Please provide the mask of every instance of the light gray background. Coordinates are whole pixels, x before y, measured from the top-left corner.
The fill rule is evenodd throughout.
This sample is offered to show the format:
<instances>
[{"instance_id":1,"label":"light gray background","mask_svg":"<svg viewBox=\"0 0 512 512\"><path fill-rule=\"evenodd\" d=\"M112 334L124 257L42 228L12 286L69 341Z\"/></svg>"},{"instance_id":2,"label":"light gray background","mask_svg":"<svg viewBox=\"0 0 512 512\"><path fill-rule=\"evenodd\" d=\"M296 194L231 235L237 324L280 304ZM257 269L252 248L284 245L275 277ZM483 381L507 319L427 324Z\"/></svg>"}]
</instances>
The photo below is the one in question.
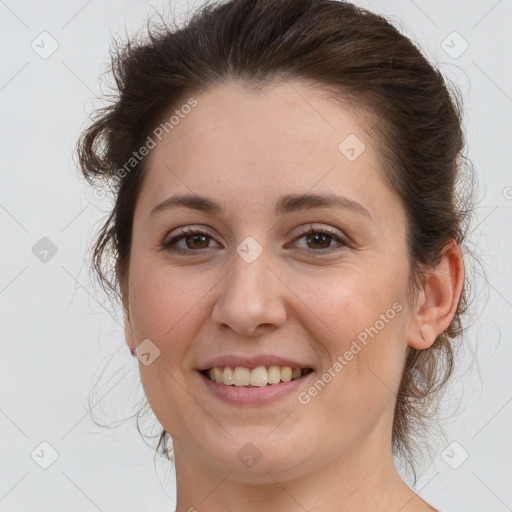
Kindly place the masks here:
<instances>
[{"instance_id":1,"label":"light gray background","mask_svg":"<svg viewBox=\"0 0 512 512\"><path fill-rule=\"evenodd\" d=\"M175 474L164 461L157 461L155 473L152 449L143 443L132 421L108 431L95 426L87 411L87 395L109 355L115 353L97 394L94 412L115 419L129 416L141 395L137 361L129 355L123 339L122 316L113 310L87 274L86 256L92 237L109 206L109 199L93 195L79 180L71 156L77 136L93 107L91 100L100 93L99 76L106 66L111 35L142 28L147 13L168 3L161 1L128 0L124 1L74 0L65 1L0 0L0 52L1 158L0 217L2 236L0 295L2 345L0 403L1 452L0 511L174 511ZM437 439L431 464L426 464L415 490L444 512L501 511L512 510L510 422L512 418L512 389L510 376L512 285L510 266L512 247L510 234L512 199L511 146L512 82L510 50L512 46L512 0L494 1L360 0L358 4L389 16L464 91L469 155L476 168L481 188L481 201L477 210L472 237L474 248L485 266L488 283L477 277L472 320L458 364L458 377L447 398L446 439ZM49 238L58 251L44 263L31 251L43 236ZM32 42L40 53L51 49L51 39L40 34L46 30L59 45L55 52L43 59L31 46ZM42 442L49 443L59 456L46 470L39 465L51 462L51 449ZM456 31L470 45L465 52L455 57L464 42L452 32ZM177 14L185 10L186 2L171 2ZM149 423L145 432L157 434L160 426ZM442 451L454 441L453 451ZM457 467L467 451L468 459Z\"/></svg>"}]
</instances>

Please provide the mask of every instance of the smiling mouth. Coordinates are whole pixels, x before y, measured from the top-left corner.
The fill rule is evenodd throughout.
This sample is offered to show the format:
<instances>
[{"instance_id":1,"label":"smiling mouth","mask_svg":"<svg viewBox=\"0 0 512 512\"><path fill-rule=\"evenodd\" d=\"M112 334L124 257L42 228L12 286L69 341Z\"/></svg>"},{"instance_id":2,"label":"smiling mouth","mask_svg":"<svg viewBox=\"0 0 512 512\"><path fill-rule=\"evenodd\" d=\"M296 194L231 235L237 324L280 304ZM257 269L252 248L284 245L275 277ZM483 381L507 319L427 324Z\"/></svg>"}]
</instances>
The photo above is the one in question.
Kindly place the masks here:
<instances>
[{"instance_id":1,"label":"smiling mouth","mask_svg":"<svg viewBox=\"0 0 512 512\"><path fill-rule=\"evenodd\" d=\"M292 368L288 366L260 366L256 368L234 367L227 366L223 367L216 367L209 369L200 371L200 373L213 382L224 385L250 388L255 387L264 387L296 380L313 371L311 368Z\"/></svg>"}]
</instances>

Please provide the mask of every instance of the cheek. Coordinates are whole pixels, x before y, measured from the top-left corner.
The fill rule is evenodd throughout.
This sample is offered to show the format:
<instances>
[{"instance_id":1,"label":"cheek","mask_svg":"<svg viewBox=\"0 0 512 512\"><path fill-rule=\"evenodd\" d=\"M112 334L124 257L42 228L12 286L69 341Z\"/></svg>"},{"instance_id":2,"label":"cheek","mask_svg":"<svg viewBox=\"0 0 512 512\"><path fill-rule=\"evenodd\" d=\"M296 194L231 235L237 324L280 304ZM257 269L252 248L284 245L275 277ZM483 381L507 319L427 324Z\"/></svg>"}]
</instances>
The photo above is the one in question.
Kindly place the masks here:
<instances>
[{"instance_id":1,"label":"cheek","mask_svg":"<svg viewBox=\"0 0 512 512\"><path fill-rule=\"evenodd\" d=\"M191 328L191 323L204 301L208 301L208 293L213 290L217 281L209 272L202 272L195 268L183 268L179 269L163 264L145 264L141 262L133 261L132 266L130 288L130 302L138 341L148 337L153 340L159 345L171 344L178 350L181 340L187 341L183 331Z\"/></svg>"},{"instance_id":2,"label":"cheek","mask_svg":"<svg viewBox=\"0 0 512 512\"><path fill-rule=\"evenodd\" d=\"M376 417L387 406L399 384L406 347L404 326L407 313L402 284L396 274L392 280L389 276L383 277L371 276L367 273L353 273L343 272L337 279L332 276L327 280L316 280L315 287L307 286L307 280L303 280L303 290L298 293L307 298L310 311L302 320L302 326L311 333L322 348L328 360L322 369L321 381L326 382L325 402L338 404L337 412L333 412L332 421L337 421L349 411L363 423L371 420L368 410L373 410ZM314 328L319 324L323 326L321 334ZM318 400L317 407L323 407Z\"/></svg>"},{"instance_id":3,"label":"cheek","mask_svg":"<svg viewBox=\"0 0 512 512\"><path fill-rule=\"evenodd\" d=\"M366 407L383 407L392 395L389 391L397 388L401 376L406 347L404 323L406 314L405 293L405 274L404 269L374 272L347 267L336 273L314 279L304 276L296 280L294 290L306 303L305 314L301 319L302 327L308 330L322 348L324 363L322 368L325 379L334 384L327 384L333 394L331 398L340 403L340 411L357 410L364 416Z\"/></svg>"},{"instance_id":4,"label":"cheek","mask_svg":"<svg viewBox=\"0 0 512 512\"><path fill-rule=\"evenodd\" d=\"M308 317L316 317L324 328L323 333L329 334L328 339L332 339L332 343L343 350L347 342L357 338L367 328L376 324L379 331L389 330L393 323L395 330L398 326L394 320L400 316L398 310L404 311L403 302L403 277L397 273L378 271L374 273L362 268L345 268L312 277L304 274L295 276L292 281L294 291L301 300L307 305ZM358 338L364 340L364 334Z\"/></svg>"},{"instance_id":5,"label":"cheek","mask_svg":"<svg viewBox=\"0 0 512 512\"><path fill-rule=\"evenodd\" d=\"M153 411L160 422L172 431L176 425L175 411L193 410L197 406L187 389L187 382L183 370L187 360L187 354L205 320L205 306L209 301L208 292L212 290L219 278L216 279L207 272L200 272L196 269L177 268L134 258L131 263L129 292L130 296L130 308L137 344L148 338L161 350L158 356L151 365L139 364L141 381L146 395Z\"/></svg>"}]
</instances>

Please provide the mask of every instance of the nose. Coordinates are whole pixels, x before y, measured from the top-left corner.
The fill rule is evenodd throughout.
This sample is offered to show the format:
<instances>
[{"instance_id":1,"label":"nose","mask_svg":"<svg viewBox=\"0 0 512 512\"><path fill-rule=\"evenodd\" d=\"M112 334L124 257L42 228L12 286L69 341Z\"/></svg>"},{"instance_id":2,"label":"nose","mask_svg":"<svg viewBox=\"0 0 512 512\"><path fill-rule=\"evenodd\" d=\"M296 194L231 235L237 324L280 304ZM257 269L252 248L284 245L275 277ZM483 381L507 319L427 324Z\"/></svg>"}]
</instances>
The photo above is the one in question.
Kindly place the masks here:
<instances>
[{"instance_id":1,"label":"nose","mask_svg":"<svg viewBox=\"0 0 512 512\"><path fill-rule=\"evenodd\" d=\"M219 284L220 288L219 295L212 312L212 321L217 328L225 330L230 329L241 335L252 337L261 335L268 331L278 328L286 321L285 295L287 289L285 284L279 279L276 271L270 268L264 251L255 261L248 263L235 252L232 256L231 269Z\"/></svg>"}]
</instances>

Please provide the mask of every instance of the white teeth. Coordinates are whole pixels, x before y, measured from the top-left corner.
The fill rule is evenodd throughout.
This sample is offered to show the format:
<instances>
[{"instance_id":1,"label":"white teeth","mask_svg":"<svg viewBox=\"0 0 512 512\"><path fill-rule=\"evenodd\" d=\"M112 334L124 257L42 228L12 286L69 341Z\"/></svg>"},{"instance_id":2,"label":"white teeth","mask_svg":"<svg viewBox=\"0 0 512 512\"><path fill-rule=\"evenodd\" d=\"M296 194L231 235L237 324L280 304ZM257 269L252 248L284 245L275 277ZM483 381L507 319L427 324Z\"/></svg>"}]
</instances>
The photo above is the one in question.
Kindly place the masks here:
<instances>
[{"instance_id":1,"label":"white teeth","mask_svg":"<svg viewBox=\"0 0 512 512\"><path fill-rule=\"evenodd\" d=\"M246 368L238 367L236 367L233 374L234 378L234 382L235 386L245 386L249 385L250 379L250 370Z\"/></svg>"},{"instance_id":2,"label":"white teeth","mask_svg":"<svg viewBox=\"0 0 512 512\"><path fill-rule=\"evenodd\" d=\"M263 387L267 385L268 378L268 374L266 369L264 366L260 366L251 370L250 375L250 380L249 384L252 386Z\"/></svg>"},{"instance_id":3,"label":"white teeth","mask_svg":"<svg viewBox=\"0 0 512 512\"><path fill-rule=\"evenodd\" d=\"M264 387L270 384L276 384L280 382L287 382L299 378L310 370L298 368L293 369L289 366L281 367L273 365L269 367L261 366L251 369L243 367L236 367L234 368L227 366L223 368L215 367L206 372L208 377L213 381L220 384L242 386Z\"/></svg>"},{"instance_id":4,"label":"white teeth","mask_svg":"<svg viewBox=\"0 0 512 512\"><path fill-rule=\"evenodd\" d=\"M302 374L302 370L300 369L294 369L292 373L292 379L294 379L299 378Z\"/></svg>"},{"instance_id":5,"label":"white teeth","mask_svg":"<svg viewBox=\"0 0 512 512\"><path fill-rule=\"evenodd\" d=\"M226 367L224 370L223 375L223 384L230 385L232 385L234 382L234 377L232 369L230 367Z\"/></svg>"},{"instance_id":6,"label":"white teeth","mask_svg":"<svg viewBox=\"0 0 512 512\"><path fill-rule=\"evenodd\" d=\"M281 380L285 382L290 382L288 381L292 380L292 369L289 367L283 367L281 370Z\"/></svg>"},{"instance_id":7,"label":"white teeth","mask_svg":"<svg viewBox=\"0 0 512 512\"><path fill-rule=\"evenodd\" d=\"M267 373L268 373L268 383L273 384L279 383L281 378L281 371L279 367L277 366L270 366L270 367Z\"/></svg>"},{"instance_id":8,"label":"white teeth","mask_svg":"<svg viewBox=\"0 0 512 512\"><path fill-rule=\"evenodd\" d=\"M213 377L215 377L211 380L213 380L217 383L223 383L223 373L219 368L215 367L213 370L214 374ZM210 369L210 377L211 375L212 369L211 371Z\"/></svg>"}]
</instances>

